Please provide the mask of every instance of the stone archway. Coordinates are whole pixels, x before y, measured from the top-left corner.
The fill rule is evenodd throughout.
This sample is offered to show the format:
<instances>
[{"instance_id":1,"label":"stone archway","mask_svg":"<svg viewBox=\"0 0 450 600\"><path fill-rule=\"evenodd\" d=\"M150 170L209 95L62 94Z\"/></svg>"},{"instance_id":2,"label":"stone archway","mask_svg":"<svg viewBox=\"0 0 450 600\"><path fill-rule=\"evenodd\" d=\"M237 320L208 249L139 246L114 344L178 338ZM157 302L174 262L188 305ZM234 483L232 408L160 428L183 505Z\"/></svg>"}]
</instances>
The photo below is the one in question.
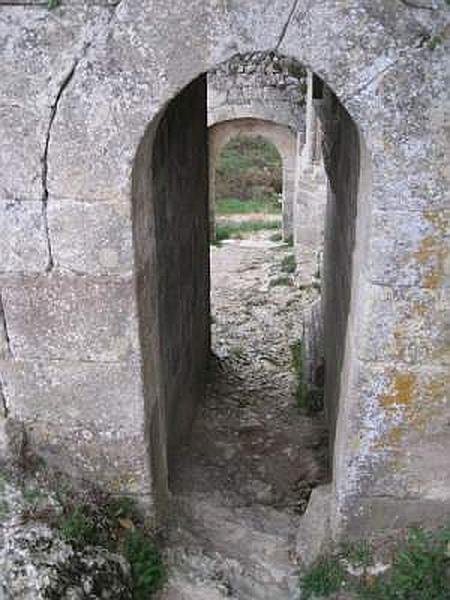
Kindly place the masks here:
<instances>
[{"instance_id":1,"label":"stone archway","mask_svg":"<svg viewBox=\"0 0 450 600\"><path fill-rule=\"evenodd\" d=\"M152 201L151 177L140 174L167 103L190 82L239 51L277 49L312 69L336 94L324 97L329 120L328 173L340 168L343 178L332 182L336 199L345 196L345 181L354 188L356 171L359 175L355 202L340 205L351 209L355 230L336 230L329 240L353 268L336 270L345 289L345 301L331 346L341 351L336 379L334 476L329 512L333 534L388 528L421 520L435 523L448 517L450 466L441 460L449 451L447 386L448 348L445 320L448 267L447 153L448 91L445 76L447 41L435 48L425 40L440 31L447 14L443 3L434 11L419 11L400 2L353 1L351 8L329 0L320 3L277 1L262 5L252 0L225 7L208 3L122 2L113 13L108 7L65 7L65 52L60 52L60 30L57 20L42 20L39 6L2 8L2 27L7 27L13 50L5 58L12 73L22 72L16 65L30 65L19 84L8 89L4 102L14 108L4 127L2 154L14 168L1 169L4 232L13 251L2 272L2 394L8 415L26 421L33 445L50 458L121 493L138 493L151 510L166 475L155 469L154 442L162 433L155 415L160 413L158 382L153 371L158 332L152 296L159 270L152 251L152 224L142 200ZM26 237L31 217L37 223L32 254ZM36 40L22 45L23 16ZM25 127L13 116L16 105L22 106ZM138 305L147 307L151 320L139 318ZM20 138L29 150L25 158L14 141Z\"/></svg>"},{"instance_id":2,"label":"stone archway","mask_svg":"<svg viewBox=\"0 0 450 600\"><path fill-rule=\"evenodd\" d=\"M213 204L215 196L215 168L218 155L227 143L234 137L241 135L248 137L262 137L273 144L278 151L282 161L283 182L282 187L283 235L284 239L289 239L292 235L293 229L292 225L296 175L297 135L289 128L270 121L250 118L246 119L239 119L217 122L209 127L208 139L209 145L209 173L210 205L210 220L213 224L214 214Z\"/></svg>"}]
</instances>

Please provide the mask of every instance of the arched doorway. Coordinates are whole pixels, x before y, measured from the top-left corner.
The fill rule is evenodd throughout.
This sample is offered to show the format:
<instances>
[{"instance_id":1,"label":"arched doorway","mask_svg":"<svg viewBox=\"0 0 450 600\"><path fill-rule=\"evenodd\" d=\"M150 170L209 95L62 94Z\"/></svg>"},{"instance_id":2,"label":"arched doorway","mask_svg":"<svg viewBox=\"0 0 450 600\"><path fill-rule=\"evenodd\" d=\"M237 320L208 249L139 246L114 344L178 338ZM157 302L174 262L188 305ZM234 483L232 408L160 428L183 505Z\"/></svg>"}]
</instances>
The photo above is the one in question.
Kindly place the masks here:
<instances>
[{"instance_id":1,"label":"arched doorway","mask_svg":"<svg viewBox=\"0 0 450 600\"><path fill-rule=\"evenodd\" d=\"M268 141L275 146L281 159L282 165L282 199L283 233L284 239L291 239L293 232L292 225L295 188L296 158L297 148L297 134L288 127L269 121L248 118L219 122L209 127L209 155L210 195L211 203L210 210L210 220L214 220L214 207L213 200L216 196L215 189L216 166L218 157L221 151L234 136L243 136L255 139L259 137Z\"/></svg>"},{"instance_id":2,"label":"arched doorway","mask_svg":"<svg viewBox=\"0 0 450 600\"><path fill-rule=\"evenodd\" d=\"M205 129L206 116L205 75L196 79L173 99L161 116L154 134L149 131L142 141L135 169L134 181L143 186L134 193L135 210L144 211L152 232L150 262L157 271L157 285L152 287L153 304L157 313L148 313L149 302L145 296L141 304L141 323L157 322L157 330L151 355L158 365L149 386L154 389L157 380L158 399L153 406L160 418L161 431L157 432L151 447L155 448L164 440L159 452L152 451L152 461L162 454L155 467L160 474L167 460L188 435L197 400L201 397L208 354L208 301L209 271L205 222L208 218L208 152ZM325 164L329 179L329 206L326 229L329 233L325 255L324 302L325 369L326 409L332 440L335 436L343 366L346 359L345 344L348 327L357 325L351 322L350 309L352 290L359 276L352 266L362 248L355 248L357 237L356 226L366 173L361 177L361 169L366 168L362 155L364 145L354 121L329 89L318 78L315 84L325 138ZM283 139L284 157L290 155L295 140L274 124L246 121L241 124L254 132L269 131L279 145ZM228 122L218 128L211 146L213 153L222 145L217 140L227 140L235 129ZM136 248L150 241L135 237ZM142 218L135 217L135 222L140 224ZM368 225L361 221L360 228Z\"/></svg>"}]
</instances>

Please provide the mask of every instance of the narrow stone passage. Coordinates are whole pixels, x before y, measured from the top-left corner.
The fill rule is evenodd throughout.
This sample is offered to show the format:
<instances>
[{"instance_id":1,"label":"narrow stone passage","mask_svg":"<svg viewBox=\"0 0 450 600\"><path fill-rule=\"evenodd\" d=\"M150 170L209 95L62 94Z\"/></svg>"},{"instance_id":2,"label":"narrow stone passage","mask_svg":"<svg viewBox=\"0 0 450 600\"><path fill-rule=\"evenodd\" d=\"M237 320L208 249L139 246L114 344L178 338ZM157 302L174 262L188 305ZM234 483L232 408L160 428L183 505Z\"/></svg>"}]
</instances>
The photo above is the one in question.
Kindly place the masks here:
<instances>
[{"instance_id":1,"label":"narrow stone passage","mask_svg":"<svg viewBox=\"0 0 450 600\"><path fill-rule=\"evenodd\" d=\"M301 290L295 286L291 275L282 272L282 260L293 251L284 244L270 242L268 233L264 232L251 239L235 241L211 249L212 285L212 346L214 354L206 398L199 408L190 444L181 450L171 482L174 501L172 520L168 543L169 583L161 598L169 600L230 598L285 600L297 598L296 564L291 559L297 522L305 506L310 486L326 480L326 432L321 417L309 417L300 413L295 400L295 379L291 366L290 344L301 337L301 312L318 294L312 289Z\"/></svg>"}]
</instances>

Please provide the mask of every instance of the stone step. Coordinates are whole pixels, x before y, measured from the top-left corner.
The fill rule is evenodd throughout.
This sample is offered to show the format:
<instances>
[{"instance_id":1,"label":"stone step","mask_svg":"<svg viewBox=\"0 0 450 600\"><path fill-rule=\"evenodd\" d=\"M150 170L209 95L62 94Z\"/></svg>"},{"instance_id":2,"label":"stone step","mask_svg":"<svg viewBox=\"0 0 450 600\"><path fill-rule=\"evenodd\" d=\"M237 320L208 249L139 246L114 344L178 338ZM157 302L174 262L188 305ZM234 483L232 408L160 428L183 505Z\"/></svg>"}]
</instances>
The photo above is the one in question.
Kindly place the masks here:
<instances>
[{"instance_id":1,"label":"stone step","mask_svg":"<svg viewBox=\"0 0 450 600\"><path fill-rule=\"evenodd\" d=\"M291 560L293 523L291 519L269 507L233 507L221 505L216 498L194 497L190 496L177 501L178 522L184 524L172 534L171 546L173 550L170 563L177 565L178 575L188 572L191 585L198 585L201 599L205 582L212 586L216 582L216 594L227 592L228 596L245 600L295 600L298 596L296 567ZM192 583L192 579L200 581L201 584Z\"/></svg>"}]
</instances>

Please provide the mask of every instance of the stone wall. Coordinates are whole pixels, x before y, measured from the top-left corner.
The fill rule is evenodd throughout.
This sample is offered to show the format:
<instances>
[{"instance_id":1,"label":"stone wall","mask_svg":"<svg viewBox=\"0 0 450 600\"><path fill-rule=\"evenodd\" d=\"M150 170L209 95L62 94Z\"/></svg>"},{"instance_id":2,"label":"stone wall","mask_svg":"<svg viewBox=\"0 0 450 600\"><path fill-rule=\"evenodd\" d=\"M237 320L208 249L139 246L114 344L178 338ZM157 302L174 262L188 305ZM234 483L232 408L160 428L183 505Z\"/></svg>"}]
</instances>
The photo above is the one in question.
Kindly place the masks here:
<instances>
[{"instance_id":1,"label":"stone wall","mask_svg":"<svg viewBox=\"0 0 450 600\"><path fill-rule=\"evenodd\" d=\"M0 138L1 264L0 284L3 317L0 370L6 414L25 421L32 445L74 473L85 475L118 492L139 492L152 511L156 491L168 477L162 468L164 441L158 440L164 415L153 411L161 382L141 372L141 366L160 360L160 322L147 320L142 296L137 303L135 289L146 291L150 304L157 296L160 266L145 251L156 246L154 214L139 219L134 207L137 190L152 192L151 176L139 182L133 175L151 153L156 128L169 102L192 81L236 55L274 50L312 68L334 93L340 104L337 143L347 158L330 151L334 166L344 169L333 183L333 169L328 168L337 204L328 211L343 228L332 238L341 255L331 257L335 266L330 281L345 281L335 315L344 349L332 343L343 369L332 376L339 381L335 443L329 531L337 538L345 533L360 534L421 521L431 524L448 521L450 504L448 370L449 257L448 86L449 12L445 0L435 0L433 10L420 10L400 0L354 0L348 3L276 0L266 4L252 0L222 4L152 0L123 0L119 5L67 3L49 13L44 5L1 5L0 10L1 53L0 102L2 134ZM355 164L361 168L355 185Z\"/></svg>"},{"instance_id":2,"label":"stone wall","mask_svg":"<svg viewBox=\"0 0 450 600\"><path fill-rule=\"evenodd\" d=\"M297 153L296 184L293 217L294 226L293 233L297 267L297 274L300 282L307 286L317 282L322 273L326 200L327 194L327 179L323 164L323 158L321 149L323 134L314 106L314 81L321 81L308 70L307 77L307 87L305 117L306 130L304 144L299 147Z\"/></svg>"},{"instance_id":3,"label":"stone wall","mask_svg":"<svg viewBox=\"0 0 450 600\"><path fill-rule=\"evenodd\" d=\"M154 209L156 248L156 259L158 274L158 312L161 371L160 375L162 400L165 408L169 457L184 443L189 432L196 404L202 398L209 353L209 265L208 220L208 170L206 108L206 82L204 77L195 81L172 101L159 124L154 143L152 167L153 177L152 201Z\"/></svg>"},{"instance_id":4,"label":"stone wall","mask_svg":"<svg viewBox=\"0 0 450 600\"><path fill-rule=\"evenodd\" d=\"M208 72L208 124L213 125L219 122L243 118L253 118L266 120L285 125L296 131L304 132L304 112L306 88L306 70L294 60L272 52L252 52L239 54Z\"/></svg>"},{"instance_id":5,"label":"stone wall","mask_svg":"<svg viewBox=\"0 0 450 600\"><path fill-rule=\"evenodd\" d=\"M139 317L145 416L145 430L154 484L154 498L159 515L164 513L167 506L168 482L173 460L178 448L182 446L189 431L196 404L203 394L204 377L209 351L209 256L208 233L208 170L205 77L199 77L172 101L164 112L147 131L139 146L133 173L133 216Z\"/></svg>"},{"instance_id":6,"label":"stone wall","mask_svg":"<svg viewBox=\"0 0 450 600\"><path fill-rule=\"evenodd\" d=\"M328 177L328 190L322 282L322 297L324 320L324 356L326 369L325 406L327 414L331 440L331 446L333 450L340 392L340 380L343 362L348 315L349 313L355 237L356 217L358 205L358 191L360 172L360 158L359 137L356 127L347 113L330 90L325 87L322 98L315 102L323 130L323 149L325 169Z\"/></svg>"},{"instance_id":7,"label":"stone wall","mask_svg":"<svg viewBox=\"0 0 450 600\"><path fill-rule=\"evenodd\" d=\"M304 285L310 285L318 282L322 275L324 239L325 212L327 193L327 181L322 164L314 164L304 167L299 159L297 163L297 174L293 212L293 231L298 280Z\"/></svg>"}]
</instances>

